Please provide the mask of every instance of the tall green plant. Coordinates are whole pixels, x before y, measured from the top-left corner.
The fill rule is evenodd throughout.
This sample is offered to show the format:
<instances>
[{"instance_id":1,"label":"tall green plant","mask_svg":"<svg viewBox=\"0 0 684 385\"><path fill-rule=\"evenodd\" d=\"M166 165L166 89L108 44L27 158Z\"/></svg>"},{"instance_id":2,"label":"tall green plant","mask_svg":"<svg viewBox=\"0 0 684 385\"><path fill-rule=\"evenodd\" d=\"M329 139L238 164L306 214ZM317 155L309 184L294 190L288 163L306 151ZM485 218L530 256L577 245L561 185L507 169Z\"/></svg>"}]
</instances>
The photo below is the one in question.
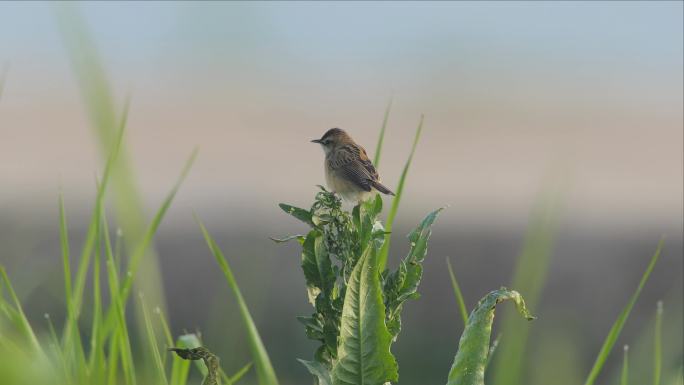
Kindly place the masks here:
<instances>
[{"instance_id":1,"label":"tall green plant","mask_svg":"<svg viewBox=\"0 0 684 385\"><path fill-rule=\"evenodd\" d=\"M320 384L380 384L398 379L396 362L390 351L391 343L396 340L401 328L401 314L405 300L418 298L417 288L422 277L422 264L427 252L427 242L431 233L431 228L441 209L431 212L408 237L412 247L395 272L380 271L377 260L385 241L386 233L381 222L377 219L382 209L382 200L380 196L358 205L349 213L342 209L342 202L336 195L321 188L310 211L285 204L279 205L283 210L311 227L308 235L288 237L280 241L297 239L302 246L302 264L309 300L316 310L311 316L298 318L304 325L307 336L322 343L311 361L300 360L318 380Z\"/></svg>"}]
</instances>

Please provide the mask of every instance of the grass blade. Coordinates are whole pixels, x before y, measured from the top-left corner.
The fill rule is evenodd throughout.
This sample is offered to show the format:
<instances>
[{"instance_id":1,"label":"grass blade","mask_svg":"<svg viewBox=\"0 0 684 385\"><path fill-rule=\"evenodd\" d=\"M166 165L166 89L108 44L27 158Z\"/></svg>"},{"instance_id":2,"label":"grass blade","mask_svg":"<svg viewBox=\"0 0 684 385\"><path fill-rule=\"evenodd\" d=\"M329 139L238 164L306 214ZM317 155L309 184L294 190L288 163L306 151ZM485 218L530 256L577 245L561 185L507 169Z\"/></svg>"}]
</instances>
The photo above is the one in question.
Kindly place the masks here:
<instances>
[{"instance_id":1,"label":"grass blade","mask_svg":"<svg viewBox=\"0 0 684 385\"><path fill-rule=\"evenodd\" d=\"M70 262L70 257L67 222L62 192L60 191L58 200L59 210L59 224L60 242L62 251L63 267L65 290L65 300L69 314L73 314L72 291L72 280Z\"/></svg>"},{"instance_id":2,"label":"grass blade","mask_svg":"<svg viewBox=\"0 0 684 385\"><path fill-rule=\"evenodd\" d=\"M42 356L45 355L32 327L27 319L22 306L7 274L4 266L0 265L0 277L4 283L6 288L7 289L14 304L14 309L16 316L16 323L23 335L24 334L28 341L32 346L34 350Z\"/></svg>"},{"instance_id":3,"label":"grass blade","mask_svg":"<svg viewBox=\"0 0 684 385\"><path fill-rule=\"evenodd\" d=\"M226 383L226 385L232 385L239 381L251 368L254 365L251 361L244 366L236 372L236 373L229 377L221 370L221 375L223 379Z\"/></svg>"},{"instance_id":4,"label":"grass blade","mask_svg":"<svg viewBox=\"0 0 684 385\"><path fill-rule=\"evenodd\" d=\"M186 163L178 179L168 194L147 228L144 235L130 259L127 273L120 287L120 291L119 295L121 304L125 304L129 296L133 281L136 276L141 260L146 255L158 228L180 187L187 175L198 153L197 149L195 149ZM105 324L105 330L110 331L113 326L114 320L116 316L114 310L110 309L107 314ZM114 265L114 260L112 256L112 265Z\"/></svg>"},{"instance_id":5,"label":"grass blade","mask_svg":"<svg viewBox=\"0 0 684 385\"><path fill-rule=\"evenodd\" d=\"M462 318L464 327L467 325L468 315L467 310L463 296L460 287L453 271L452 266L448 257L447 256L446 261L454 293L456 299L458 304L459 312Z\"/></svg>"},{"instance_id":6,"label":"grass blade","mask_svg":"<svg viewBox=\"0 0 684 385\"><path fill-rule=\"evenodd\" d=\"M198 153L196 148L187 161L179 177L169 193L168 193L159 209L148 226L138 246L131 256L127 274L121 288L122 292L122 299L125 303L129 294L135 276L140 266L141 261L146 254L152 243L154 237L160 224L182 184L189 172L195 160Z\"/></svg>"},{"instance_id":7,"label":"grass blade","mask_svg":"<svg viewBox=\"0 0 684 385\"><path fill-rule=\"evenodd\" d=\"M657 305L656 318L655 322L654 345L654 364L653 381L653 385L660 385L661 380L662 362L662 329L663 307L663 302L658 300Z\"/></svg>"},{"instance_id":8,"label":"grass blade","mask_svg":"<svg viewBox=\"0 0 684 385\"><path fill-rule=\"evenodd\" d=\"M102 330L102 303L100 279L101 271L101 259L102 231L100 225L97 236L97 247L95 251L95 255L92 272L93 298L93 304L90 349L90 355L88 361L88 369L92 383L104 383L104 340Z\"/></svg>"},{"instance_id":9,"label":"grass blade","mask_svg":"<svg viewBox=\"0 0 684 385\"><path fill-rule=\"evenodd\" d=\"M518 258L513 276L511 285L524 294L529 307L534 308L538 306L546 280L556 234L560 201L559 193L553 190L543 194L532 210L523 248ZM501 345L493 363L492 382L498 385L517 385L524 382L522 378L524 369L523 362L519 357L525 357L530 326L520 319L512 309L504 309L502 318L501 329L502 336Z\"/></svg>"},{"instance_id":10,"label":"grass blade","mask_svg":"<svg viewBox=\"0 0 684 385\"><path fill-rule=\"evenodd\" d=\"M260 385L277 385L278 383L274 370L267 352L242 295L233 273L224 255L221 250L207 230L202 222L196 217L202 233L212 253L224 274L227 281L238 303L241 316L247 330L248 338L249 343L256 369L258 380Z\"/></svg>"},{"instance_id":11,"label":"grass blade","mask_svg":"<svg viewBox=\"0 0 684 385\"><path fill-rule=\"evenodd\" d=\"M625 344L624 348L623 359L623 363L620 380L620 385L628 385L629 381L628 380L629 365L628 356L629 346Z\"/></svg>"},{"instance_id":12,"label":"grass blade","mask_svg":"<svg viewBox=\"0 0 684 385\"><path fill-rule=\"evenodd\" d=\"M140 293L140 299L142 312L145 323L147 333L147 341L152 355L156 370L157 384L163 384L168 385L168 382L165 373L164 365L161 357L155 333L143 295Z\"/></svg>"},{"instance_id":13,"label":"grass blade","mask_svg":"<svg viewBox=\"0 0 684 385\"><path fill-rule=\"evenodd\" d=\"M109 288L111 300L109 313L114 315L112 324L113 332L110 340L110 361L116 359L111 356L118 351L121 357L121 364L126 385L135 385L136 383L134 362L133 361L128 330L125 315L125 306L121 296L118 265L115 262L109 233L108 222L103 208L101 208L103 221L103 230L105 242L105 253ZM112 372L114 368L109 366L110 374L108 380L110 385L115 383L116 379L116 372ZM108 335L106 319L103 326L104 330L103 334Z\"/></svg>"},{"instance_id":14,"label":"grass blade","mask_svg":"<svg viewBox=\"0 0 684 385\"><path fill-rule=\"evenodd\" d=\"M381 157L381 153L383 145L386 128L391 108L393 101L393 97L391 97L386 108L384 115L382 124L377 143L374 157L373 164L379 170L379 164Z\"/></svg>"},{"instance_id":15,"label":"grass blade","mask_svg":"<svg viewBox=\"0 0 684 385\"><path fill-rule=\"evenodd\" d=\"M661 239L655 252L651 258L650 262L643 275L636 290L625 307L620 314L611 328L601 348L594 364L585 382L585 385L593 385L601 371L610 353L620 334L629 315L652 271L660 255L664 241Z\"/></svg>"},{"instance_id":16,"label":"grass blade","mask_svg":"<svg viewBox=\"0 0 684 385\"><path fill-rule=\"evenodd\" d=\"M401 199L408 171L410 167L417 145L419 141L423 126L424 117L422 114L415 134L414 139L410 153L403 170L400 178L390 210L388 214L385 226L385 231L388 233L385 237L383 246L378 257L378 262L379 270L383 271L386 266L391 238L391 233L394 220L396 216Z\"/></svg>"},{"instance_id":17,"label":"grass blade","mask_svg":"<svg viewBox=\"0 0 684 385\"><path fill-rule=\"evenodd\" d=\"M102 154L106 154L117 139L117 129L121 123L117 116L113 91L110 86L104 66L93 38L84 19L80 14L75 4L59 3L53 7L65 46L89 116L92 128L99 143ZM135 253L145 241L146 220L144 205L139 192L127 148L122 146L120 154L112 168L113 202L119 224L127 235L125 246L130 255ZM146 248L146 257L141 259L139 268L146 279L135 280L139 290L145 293L149 301L165 310L165 303L158 258L153 248ZM138 329L141 334L145 331L144 322L136 311Z\"/></svg>"}]
</instances>

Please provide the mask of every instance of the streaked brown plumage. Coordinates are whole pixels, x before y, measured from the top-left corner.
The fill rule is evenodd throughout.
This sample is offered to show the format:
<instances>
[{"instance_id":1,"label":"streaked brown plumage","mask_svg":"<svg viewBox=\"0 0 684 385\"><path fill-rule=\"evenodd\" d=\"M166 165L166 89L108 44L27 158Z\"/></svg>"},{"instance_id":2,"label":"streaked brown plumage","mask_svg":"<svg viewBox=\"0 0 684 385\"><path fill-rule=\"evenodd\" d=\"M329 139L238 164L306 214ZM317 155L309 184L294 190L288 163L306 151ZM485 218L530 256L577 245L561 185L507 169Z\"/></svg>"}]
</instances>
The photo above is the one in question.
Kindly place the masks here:
<instances>
[{"instance_id":1,"label":"streaked brown plumage","mask_svg":"<svg viewBox=\"0 0 684 385\"><path fill-rule=\"evenodd\" d=\"M337 128L331 128L320 139L312 140L312 142L321 144L325 153L325 172L328 188L342 196L346 201L359 202L367 199L377 191L394 196L392 191L380 183L379 176L364 148L357 144L344 130Z\"/></svg>"}]
</instances>

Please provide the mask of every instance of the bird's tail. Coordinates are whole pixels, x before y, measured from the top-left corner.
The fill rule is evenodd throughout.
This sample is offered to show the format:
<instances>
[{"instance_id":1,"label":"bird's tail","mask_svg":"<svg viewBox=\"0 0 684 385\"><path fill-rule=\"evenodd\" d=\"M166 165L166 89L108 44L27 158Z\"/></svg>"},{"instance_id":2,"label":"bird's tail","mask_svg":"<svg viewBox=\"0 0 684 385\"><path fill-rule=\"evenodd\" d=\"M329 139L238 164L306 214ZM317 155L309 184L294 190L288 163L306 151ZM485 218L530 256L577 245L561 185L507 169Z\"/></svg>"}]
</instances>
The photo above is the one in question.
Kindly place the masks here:
<instances>
[{"instance_id":1,"label":"bird's tail","mask_svg":"<svg viewBox=\"0 0 684 385\"><path fill-rule=\"evenodd\" d=\"M375 181L371 183L373 183L373 187L380 192L384 194L392 195L396 195L393 192L379 182Z\"/></svg>"}]
</instances>

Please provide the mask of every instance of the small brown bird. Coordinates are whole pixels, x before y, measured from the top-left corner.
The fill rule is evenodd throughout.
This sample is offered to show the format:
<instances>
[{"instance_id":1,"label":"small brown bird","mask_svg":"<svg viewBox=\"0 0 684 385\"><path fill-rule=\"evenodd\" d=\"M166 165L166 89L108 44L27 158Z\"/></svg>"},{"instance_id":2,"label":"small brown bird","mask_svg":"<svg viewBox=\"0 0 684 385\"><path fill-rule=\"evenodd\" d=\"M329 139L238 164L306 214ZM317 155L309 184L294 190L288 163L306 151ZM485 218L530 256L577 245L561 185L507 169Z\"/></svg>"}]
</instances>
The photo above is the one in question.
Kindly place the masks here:
<instances>
[{"instance_id":1,"label":"small brown bird","mask_svg":"<svg viewBox=\"0 0 684 385\"><path fill-rule=\"evenodd\" d=\"M395 195L392 191L380 183L378 174L364 148L357 144L344 130L337 128L331 128L319 139L310 141L321 145L325 153L325 160L324 165L326 180L329 189L338 194L344 199L356 203L366 200L375 194L375 190L384 194Z\"/></svg>"}]
</instances>

